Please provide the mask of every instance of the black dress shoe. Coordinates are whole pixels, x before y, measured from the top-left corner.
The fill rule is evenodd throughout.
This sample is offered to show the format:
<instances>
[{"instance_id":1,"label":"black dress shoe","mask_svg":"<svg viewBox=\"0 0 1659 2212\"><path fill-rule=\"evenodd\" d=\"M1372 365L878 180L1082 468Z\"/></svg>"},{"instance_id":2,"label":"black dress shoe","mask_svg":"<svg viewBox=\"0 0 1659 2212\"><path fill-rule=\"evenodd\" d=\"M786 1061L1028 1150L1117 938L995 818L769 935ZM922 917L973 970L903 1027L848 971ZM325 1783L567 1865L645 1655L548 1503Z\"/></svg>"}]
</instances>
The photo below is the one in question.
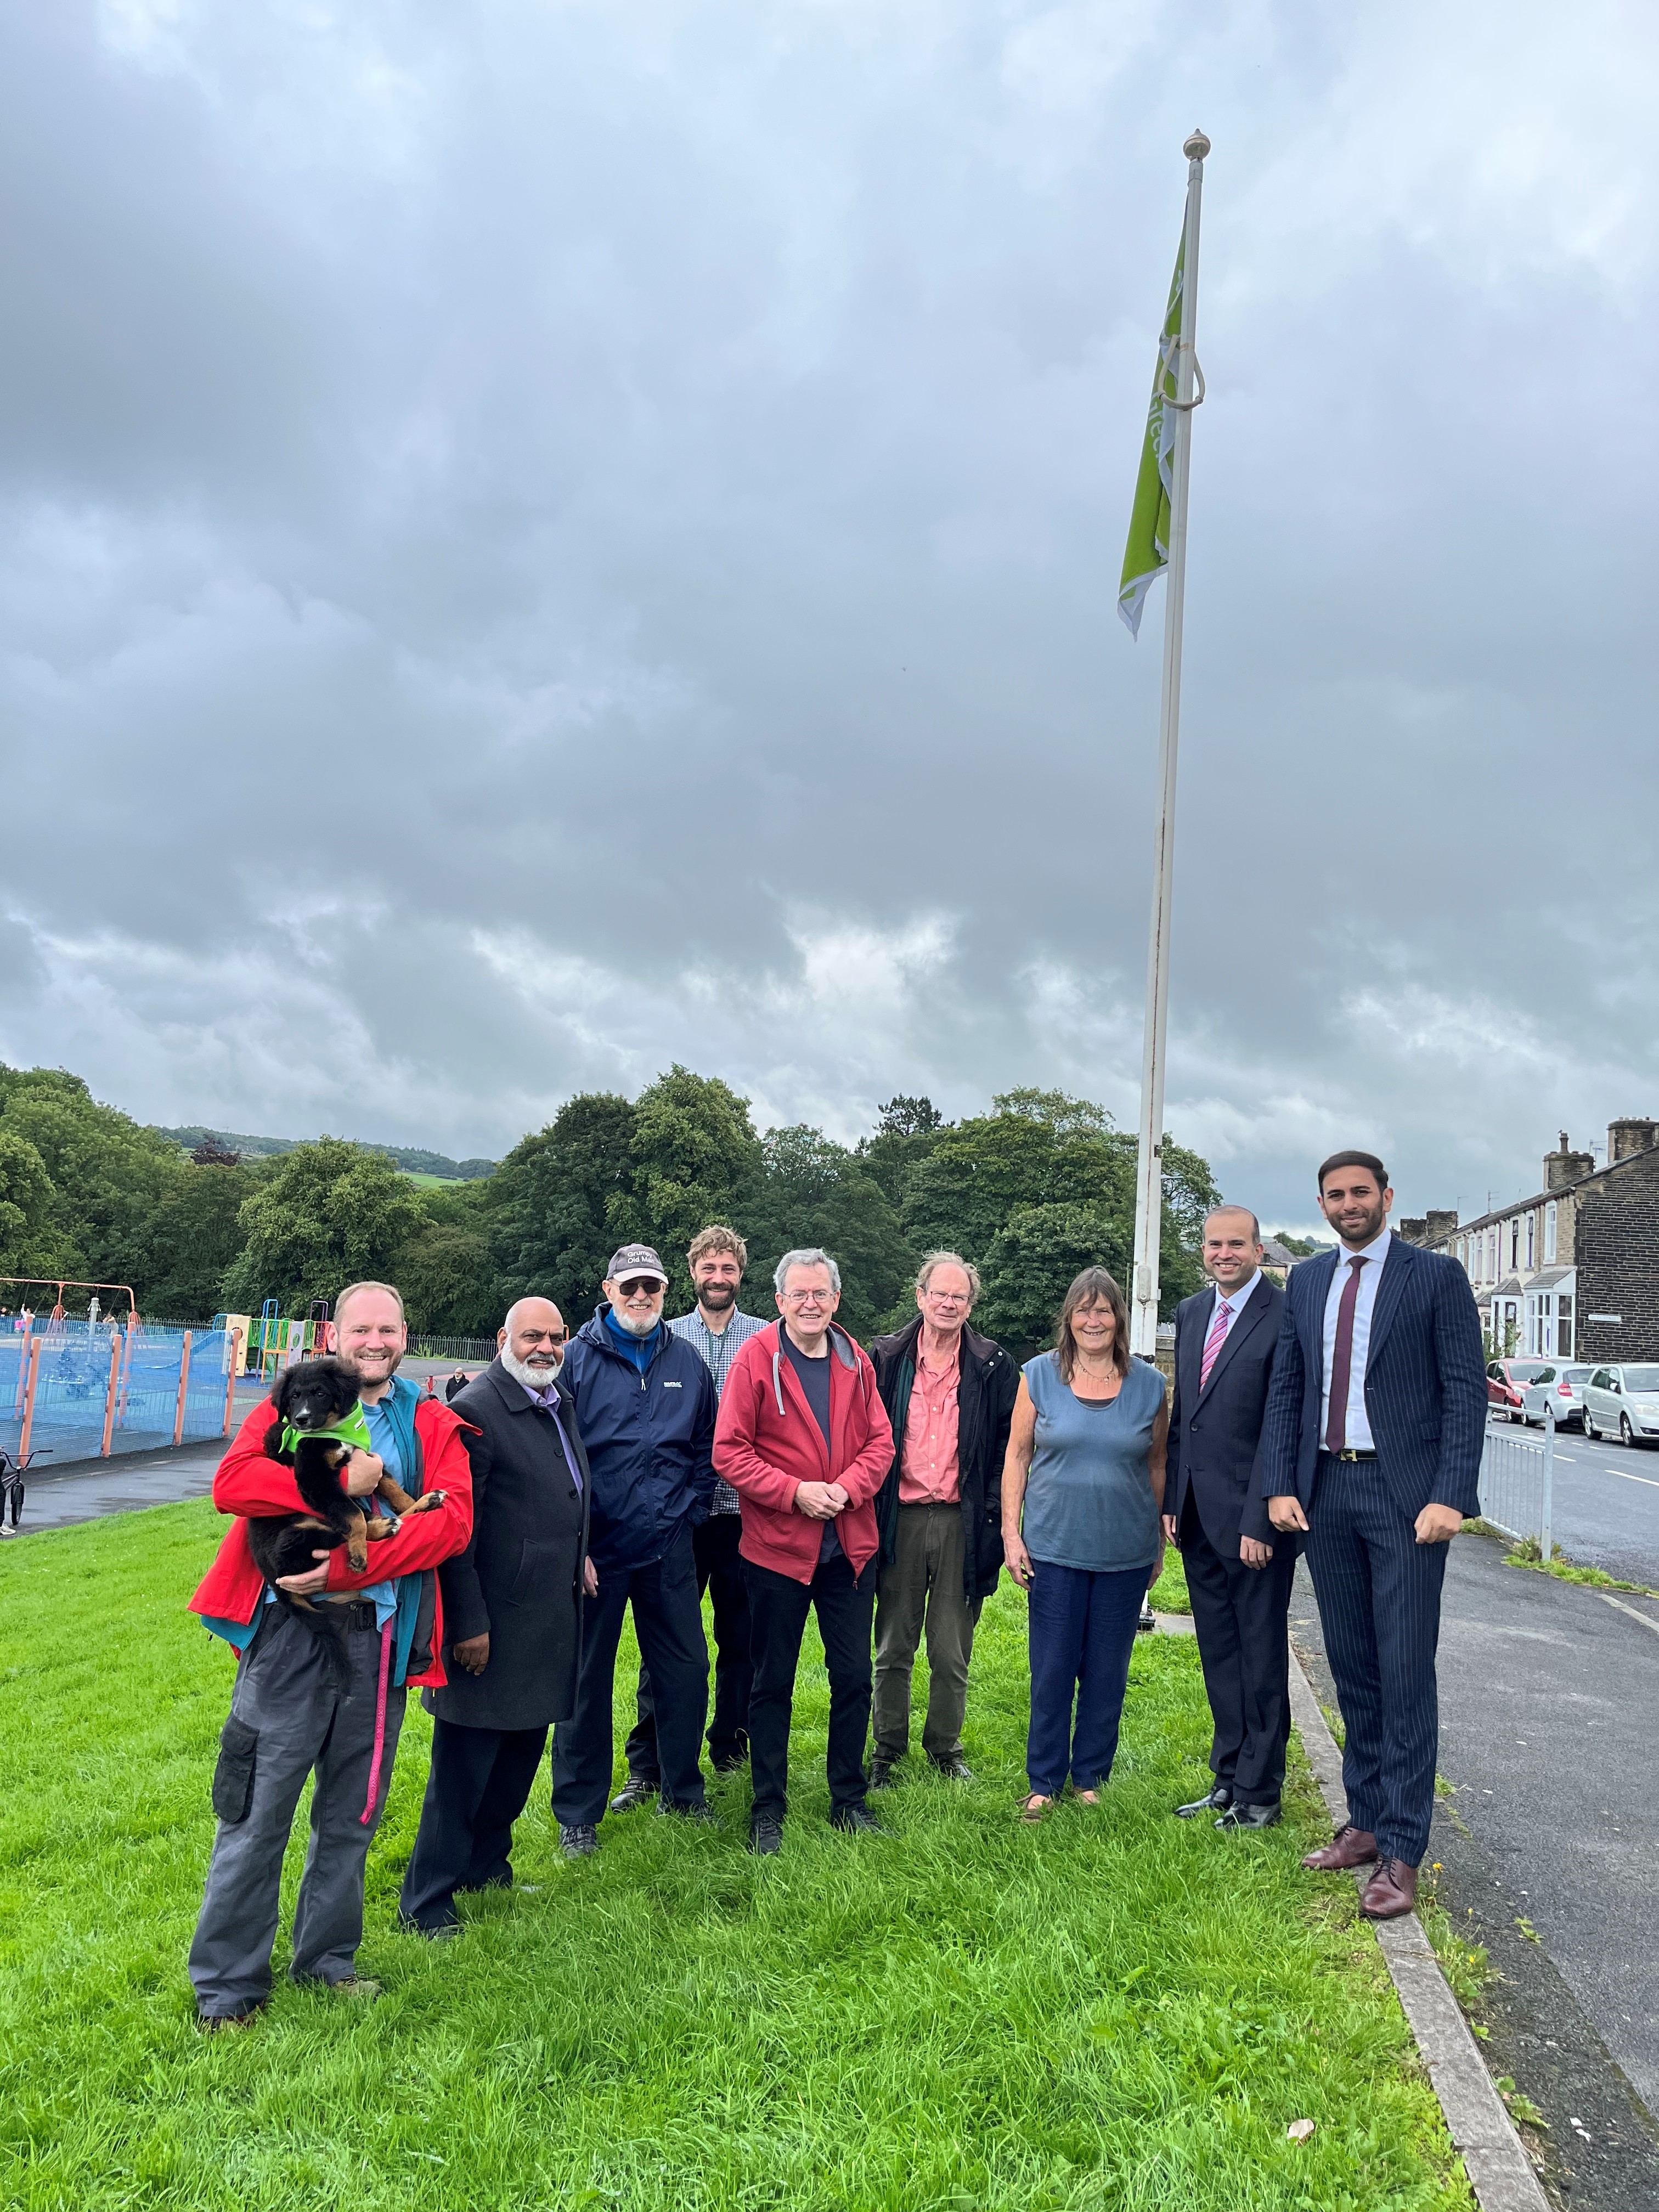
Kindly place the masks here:
<instances>
[{"instance_id":1,"label":"black dress shoe","mask_svg":"<svg viewBox=\"0 0 1659 2212\"><path fill-rule=\"evenodd\" d=\"M1218 1830L1261 1830L1277 1825L1282 1818L1281 1804L1278 1801L1267 1804L1231 1803L1213 1824Z\"/></svg>"},{"instance_id":2,"label":"black dress shoe","mask_svg":"<svg viewBox=\"0 0 1659 2212\"><path fill-rule=\"evenodd\" d=\"M1176 1818L1191 1819L1203 1814L1220 1811L1231 1806L1232 1800L1231 1785L1218 1783L1206 1796L1174 1808Z\"/></svg>"},{"instance_id":3,"label":"black dress shoe","mask_svg":"<svg viewBox=\"0 0 1659 2212\"><path fill-rule=\"evenodd\" d=\"M852 1805L831 1814L830 1826L845 1832L878 1835L886 1833L874 1815L863 1805Z\"/></svg>"}]
</instances>

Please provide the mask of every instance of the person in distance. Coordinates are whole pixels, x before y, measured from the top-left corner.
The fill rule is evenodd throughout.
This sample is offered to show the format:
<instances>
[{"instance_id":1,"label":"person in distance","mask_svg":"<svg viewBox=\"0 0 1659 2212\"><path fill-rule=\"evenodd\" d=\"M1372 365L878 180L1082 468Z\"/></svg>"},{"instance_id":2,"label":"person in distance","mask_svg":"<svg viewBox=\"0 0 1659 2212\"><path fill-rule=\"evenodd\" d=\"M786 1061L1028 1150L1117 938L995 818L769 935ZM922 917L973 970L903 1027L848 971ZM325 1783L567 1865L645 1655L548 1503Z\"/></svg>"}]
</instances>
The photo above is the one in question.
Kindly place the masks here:
<instances>
[{"instance_id":1,"label":"person in distance","mask_svg":"<svg viewBox=\"0 0 1659 2212\"><path fill-rule=\"evenodd\" d=\"M1387 1225L1394 1195L1381 1159L1366 1152L1334 1153L1318 1170L1318 1206L1340 1245L1292 1268L1267 1404L1257 1483L1275 1531L1304 1542L1345 1727L1344 1778L1348 1818L1330 1843L1303 1861L1313 1871L1375 1867L1361 1894L1361 1911L1376 1919L1411 1911L1432 1815L1437 1737L1437 1642L1448 1541L1478 1509L1478 1483L1487 1409L1482 1341L1470 1284L1456 1262L1396 1238Z\"/></svg>"}]
</instances>

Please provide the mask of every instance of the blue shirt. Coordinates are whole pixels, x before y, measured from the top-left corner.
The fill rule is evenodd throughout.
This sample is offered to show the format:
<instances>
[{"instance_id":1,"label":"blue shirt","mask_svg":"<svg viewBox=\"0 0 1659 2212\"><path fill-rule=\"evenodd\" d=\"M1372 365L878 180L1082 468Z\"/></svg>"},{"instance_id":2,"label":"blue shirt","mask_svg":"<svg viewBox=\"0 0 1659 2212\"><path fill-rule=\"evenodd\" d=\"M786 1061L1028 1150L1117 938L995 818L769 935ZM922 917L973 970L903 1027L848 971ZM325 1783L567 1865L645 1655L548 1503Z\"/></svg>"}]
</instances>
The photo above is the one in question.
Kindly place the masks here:
<instances>
[{"instance_id":1,"label":"blue shirt","mask_svg":"<svg viewBox=\"0 0 1659 2212\"><path fill-rule=\"evenodd\" d=\"M659 1340L662 1325L659 1322L646 1336L636 1336L618 1323L613 1313L607 1311L605 1316L605 1325L617 1348L627 1357L641 1374L646 1371Z\"/></svg>"},{"instance_id":2,"label":"blue shirt","mask_svg":"<svg viewBox=\"0 0 1659 2212\"><path fill-rule=\"evenodd\" d=\"M1164 1377L1153 1365L1133 1358L1115 1399L1100 1401L1082 1401L1060 1376L1055 1353L1048 1352L1029 1361L1023 1370L1036 1414L1034 1451L1026 1488L1022 1534L1032 1560L1095 1572L1149 1569L1158 1554L1158 1519L1151 1485L1149 1451L1164 1394Z\"/></svg>"}]
</instances>

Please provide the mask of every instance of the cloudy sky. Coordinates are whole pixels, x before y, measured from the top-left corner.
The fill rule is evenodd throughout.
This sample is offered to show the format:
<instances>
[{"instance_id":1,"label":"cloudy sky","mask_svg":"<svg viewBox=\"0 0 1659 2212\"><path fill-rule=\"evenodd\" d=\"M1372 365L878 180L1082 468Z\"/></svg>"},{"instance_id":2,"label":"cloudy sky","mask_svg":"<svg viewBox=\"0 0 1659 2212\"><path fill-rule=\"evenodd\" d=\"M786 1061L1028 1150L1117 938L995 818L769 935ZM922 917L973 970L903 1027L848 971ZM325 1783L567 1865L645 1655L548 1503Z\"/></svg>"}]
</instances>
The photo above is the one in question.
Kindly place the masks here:
<instances>
[{"instance_id":1,"label":"cloudy sky","mask_svg":"<svg viewBox=\"0 0 1659 2212\"><path fill-rule=\"evenodd\" d=\"M1139 430L1182 207L1186 131L1209 132L1199 344L1211 395L1196 418L1167 1124L1273 1220L1307 1220L1310 1163L1337 1141L1382 1147L1407 1212L1518 1193L1562 1126L1588 1140L1615 1115L1659 1112L1655 712L1656 19L1641 4L1144 0L22 0L0 15L0 1059L67 1065L140 1118L500 1152L577 1087L635 1088L676 1059L740 1086L764 1124L809 1118L850 1139L892 1091L926 1091L953 1115L1018 1083L1063 1085L1136 1120L1163 587L1134 645L1114 609Z\"/></svg>"}]
</instances>

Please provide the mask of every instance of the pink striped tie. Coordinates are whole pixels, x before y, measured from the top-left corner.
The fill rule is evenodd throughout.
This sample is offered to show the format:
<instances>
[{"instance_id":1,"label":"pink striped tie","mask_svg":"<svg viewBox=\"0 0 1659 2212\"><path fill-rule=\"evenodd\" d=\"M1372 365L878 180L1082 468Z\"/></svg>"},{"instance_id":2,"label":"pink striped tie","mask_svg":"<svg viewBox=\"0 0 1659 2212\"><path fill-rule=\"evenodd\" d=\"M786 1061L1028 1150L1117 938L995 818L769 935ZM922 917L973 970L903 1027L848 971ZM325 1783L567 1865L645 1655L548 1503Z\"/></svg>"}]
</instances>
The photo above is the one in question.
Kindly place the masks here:
<instances>
[{"instance_id":1,"label":"pink striped tie","mask_svg":"<svg viewBox=\"0 0 1659 2212\"><path fill-rule=\"evenodd\" d=\"M1203 1348L1200 1372L1200 1393L1206 1387L1213 1365L1228 1333L1230 1309L1224 1302L1218 1301L1214 1321Z\"/></svg>"}]
</instances>

